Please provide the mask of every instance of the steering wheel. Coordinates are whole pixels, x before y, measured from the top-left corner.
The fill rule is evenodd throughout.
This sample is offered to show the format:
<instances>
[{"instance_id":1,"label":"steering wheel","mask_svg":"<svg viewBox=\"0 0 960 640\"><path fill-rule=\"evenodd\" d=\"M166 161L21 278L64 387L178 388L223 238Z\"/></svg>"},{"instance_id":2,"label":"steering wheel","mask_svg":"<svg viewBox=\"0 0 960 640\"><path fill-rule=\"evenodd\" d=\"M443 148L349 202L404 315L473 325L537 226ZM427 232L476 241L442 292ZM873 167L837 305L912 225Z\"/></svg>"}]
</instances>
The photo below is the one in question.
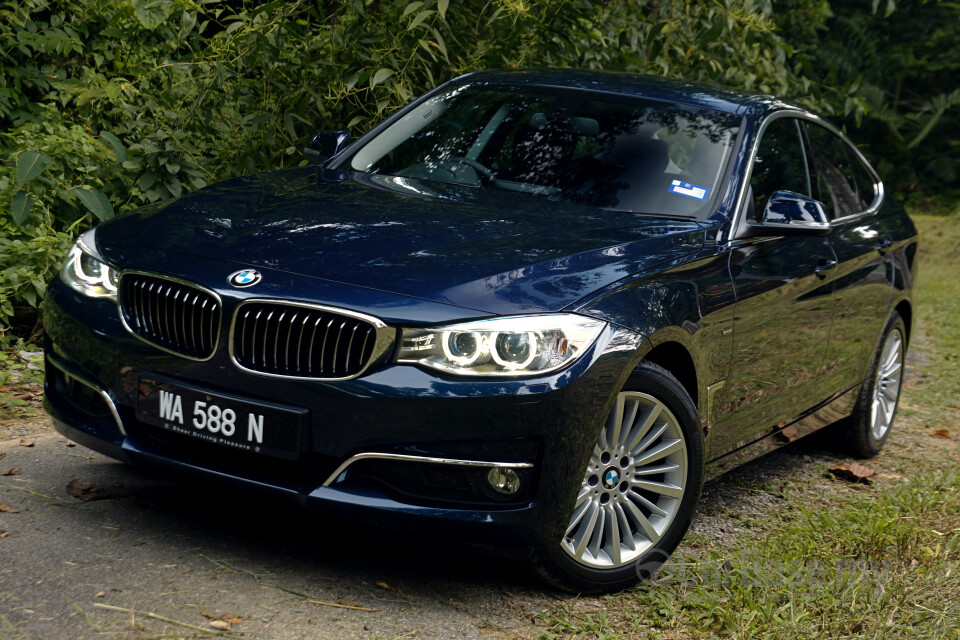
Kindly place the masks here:
<instances>
[{"instance_id":1,"label":"steering wheel","mask_svg":"<svg viewBox=\"0 0 960 640\"><path fill-rule=\"evenodd\" d=\"M492 171L488 168L475 160L466 157L450 156L447 160L460 163L465 164L477 171L481 178L481 181L489 184L494 183L496 179Z\"/></svg>"}]
</instances>

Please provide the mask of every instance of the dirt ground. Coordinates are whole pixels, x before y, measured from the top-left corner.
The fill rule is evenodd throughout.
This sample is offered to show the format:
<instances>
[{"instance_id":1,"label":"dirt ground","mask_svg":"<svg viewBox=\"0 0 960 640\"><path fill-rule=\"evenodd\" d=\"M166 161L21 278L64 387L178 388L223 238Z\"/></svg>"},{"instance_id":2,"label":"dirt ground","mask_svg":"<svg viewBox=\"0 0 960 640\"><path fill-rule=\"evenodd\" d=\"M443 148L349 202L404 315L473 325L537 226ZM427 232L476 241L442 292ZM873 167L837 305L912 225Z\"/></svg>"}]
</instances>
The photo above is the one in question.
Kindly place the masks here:
<instances>
[{"instance_id":1,"label":"dirt ground","mask_svg":"<svg viewBox=\"0 0 960 640\"><path fill-rule=\"evenodd\" d=\"M0 540L0 639L194 638L220 633L232 638L335 639L366 638L531 638L536 636L535 612L559 599L587 611L601 607L600 600L554 594L523 572L518 563L450 542L307 516L297 509L178 478L146 474L69 443L41 415L0 425L0 474L18 468L17 474L0 476ZM843 457L831 450L827 439L814 437L793 444L709 482L688 539L703 544L728 543L743 533L740 520L794 507L777 496L777 486L799 482L812 494L831 488L826 468ZM930 437L922 416L901 418L884 453L868 463L892 483L913 464L921 464L932 448L958 453L956 440ZM75 479L73 493L96 498L85 502L66 490ZM912 356L913 369L923 363Z\"/></svg>"}]
</instances>

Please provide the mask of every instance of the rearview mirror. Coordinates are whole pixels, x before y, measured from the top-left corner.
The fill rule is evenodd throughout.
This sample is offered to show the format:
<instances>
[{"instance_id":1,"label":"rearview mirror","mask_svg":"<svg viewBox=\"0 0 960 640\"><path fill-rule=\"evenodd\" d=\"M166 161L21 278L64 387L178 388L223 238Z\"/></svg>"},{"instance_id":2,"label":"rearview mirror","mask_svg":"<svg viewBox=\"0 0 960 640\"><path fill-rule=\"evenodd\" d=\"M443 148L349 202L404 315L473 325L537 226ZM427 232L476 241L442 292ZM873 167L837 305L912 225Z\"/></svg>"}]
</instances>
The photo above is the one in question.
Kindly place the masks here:
<instances>
[{"instance_id":1,"label":"rearview mirror","mask_svg":"<svg viewBox=\"0 0 960 640\"><path fill-rule=\"evenodd\" d=\"M327 131L318 133L313 137L304 150L304 154L310 158L322 161L332 157L338 154L351 144L351 135L349 131L342 130L340 131Z\"/></svg>"},{"instance_id":2,"label":"rearview mirror","mask_svg":"<svg viewBox=\"0 0 960 640\"><path fill-rule=\"evenodd\" d=\"M749 223L747 236L820 235L827 235L832 228L822 203L806 196L788 191L776 191L770 197L765 207L761 223Z\"/></svg>"}]
</instances>

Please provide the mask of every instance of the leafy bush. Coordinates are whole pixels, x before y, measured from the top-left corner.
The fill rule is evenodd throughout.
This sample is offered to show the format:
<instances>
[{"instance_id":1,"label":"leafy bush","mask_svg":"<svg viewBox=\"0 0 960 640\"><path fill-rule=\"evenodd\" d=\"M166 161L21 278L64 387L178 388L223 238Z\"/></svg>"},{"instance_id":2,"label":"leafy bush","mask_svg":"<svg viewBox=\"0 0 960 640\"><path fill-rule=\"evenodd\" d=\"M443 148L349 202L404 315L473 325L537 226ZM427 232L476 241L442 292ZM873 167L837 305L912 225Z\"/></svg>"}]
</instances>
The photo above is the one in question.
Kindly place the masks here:
<instances>
[{"instance_id":1,"label":"leafy bush","mask_svg":"<svg viewBox=\"0 0 960 640\"><path fill-rule=\"evenodd\" d=\"M853 80L830 87L812 82L804 75L810 52L790 46L774 23L772 0L614 2L507 0L417 0L410 2L371 0L302 0L263 2L252 0L23 0L0 5L0 325L8 325L17 308L35 307L74 234L131 207L174 198L210 182L245 173L304 163L299 150L315 131L346 127L361 131L422 92L454 76L485 67L567 67L629 70L718 82L755 92L791 96L831 113L861 117L867 103ZM831 14L824 0L793 0L778 21L812 43Z\"/></svg>"}]
</instances>

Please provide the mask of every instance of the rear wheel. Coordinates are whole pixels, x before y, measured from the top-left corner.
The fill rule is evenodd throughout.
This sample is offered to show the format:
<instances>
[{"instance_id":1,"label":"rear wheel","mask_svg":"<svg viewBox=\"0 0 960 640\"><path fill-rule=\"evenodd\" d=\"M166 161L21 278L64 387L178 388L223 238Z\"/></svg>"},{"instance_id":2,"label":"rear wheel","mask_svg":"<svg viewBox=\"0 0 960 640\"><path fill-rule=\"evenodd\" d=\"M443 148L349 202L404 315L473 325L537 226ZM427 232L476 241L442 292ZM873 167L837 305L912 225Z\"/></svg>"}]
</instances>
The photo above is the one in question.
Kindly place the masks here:
<instances>
[{"instance_id":1,"label":"rear wheel","mask_svg":"<svg viewBox=\"0 0 960 640\"><path fill-rule=\"evenodd\" d=\"M905 325L900 315L895 312L888 323L871 367L861 388L853 414L838 424L837 428L845 449L854 456L865 458L876 456L888 437L894 421L903 380L906 339Z\"/></svg>"},{"instance_id":2,"label":"rear wheel","mask_svg":"<svg viewBox=\"0 0 960 640\"><path fill-rule=\"evenodd\" d=\"M642 362L620 394L592 450L565 533L559 543L538 553L536 557L540 571L551 583L565 589L581 592L614 591L628 587L656 572L681 540L688 527L701 491L703 454L702 439L694 404L680 383L666 370L652 363Z\"/></svg>"}]
</instances>

